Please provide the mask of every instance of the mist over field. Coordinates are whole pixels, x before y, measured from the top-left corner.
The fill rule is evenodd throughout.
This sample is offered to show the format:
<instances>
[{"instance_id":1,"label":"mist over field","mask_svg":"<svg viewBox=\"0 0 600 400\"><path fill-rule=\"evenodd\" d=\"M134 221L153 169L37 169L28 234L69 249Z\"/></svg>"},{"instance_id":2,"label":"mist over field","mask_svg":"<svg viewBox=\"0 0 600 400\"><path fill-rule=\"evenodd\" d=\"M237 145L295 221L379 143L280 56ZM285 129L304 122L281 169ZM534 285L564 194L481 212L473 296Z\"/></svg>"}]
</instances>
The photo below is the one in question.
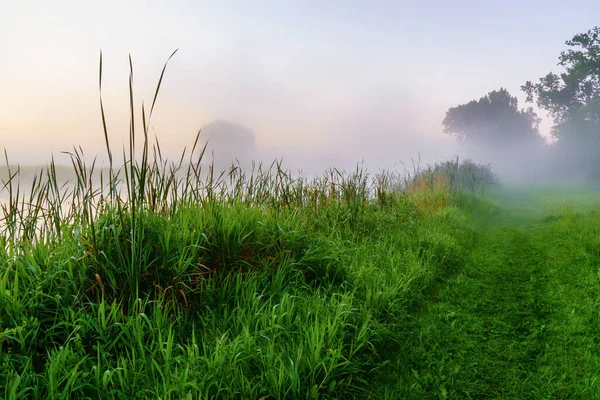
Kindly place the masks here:
<instances>
[{"instance_id":1,"label":"mist over field","mask_svg":"<svg viewBox=\"0 0 600 400\"><path fill-rule=\"evenodd\" d=\"M600 2L434 1L176 1L141 0L90 2L7 1L0 9L0 146L5 160L0 161L0 399L417 399L600 399L598 327L600 322L600 52Z\"/></svg>"},{"instance_id":2,"label":"mist over field","mask_svg":"<svg viewBox=\"0 0 600 400\"><path fill-rule=\"evenodd\" d=\"M190 147L199 128L214 141L205 157L224 169L237 159L245 165L282 159L288 169L314 175L332 167L348 170L359 164L372 171L402 168L418 160L424 165L457 156L488 164L507 179L534 180L549 176L550 160L561 159L566 166L578 158L576 147L561 152L543 144L552 140L554 120L549 107L538 108L533 97L529 104L520 86L552 70L567 38L592 26L594 12L580 14L566 6L531 4L515 14L511 4L483 6L466 0L452 6L441 3L432 8L401 2L384 2L376 6L330 2L326 5L308 2L293 7L272 2L215 4L211 3L105 2L102 6L64 1L56 3L34 2L35 8L19 2L7 6L0 23L1 36L15 38L6 43L6 61L1 64L0 134L11 163L30 166L47 164L53 154L58 164L69 165L71 160L60 152L81 145L88 161L97 155L99 165L108 165L98 99L98 50L103 49L103 98L109 137L115 151L127 145L129 126L129 54L134 66L134 106L139 127L142 101L149 107L164 61L173 50L180 49L167 68L149 134L159 139L164 157L177 160L185 146ZM518 108L534 106L541 123L538 132L544 139L536 149L520 146L518 134L500 147L492 141L461 140L444 133L443 121L447 110L503 88L518 100ZM477 116L482 121L496 116L484 113Z\"/></svg>"}]
</instances>

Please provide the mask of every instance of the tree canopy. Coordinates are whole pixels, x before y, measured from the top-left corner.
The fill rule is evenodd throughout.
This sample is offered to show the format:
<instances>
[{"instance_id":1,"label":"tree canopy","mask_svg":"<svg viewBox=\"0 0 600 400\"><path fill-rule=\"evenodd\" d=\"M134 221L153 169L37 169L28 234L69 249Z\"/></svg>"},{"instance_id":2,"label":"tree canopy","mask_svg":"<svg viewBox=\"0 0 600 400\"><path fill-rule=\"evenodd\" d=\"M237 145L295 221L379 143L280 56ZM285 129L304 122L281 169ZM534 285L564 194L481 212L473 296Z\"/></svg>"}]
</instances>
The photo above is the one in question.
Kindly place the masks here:
<instances>
[{"instance_id":1,"label":"tree canopy","mask_svg":"<svg viewBox=\"0 0 600 400\"><path fill-rule=\"evenodd\" d=\"M541 78L535 83L528 81L521 88L527 95L527 102L534 102L554 118L555 125L551 133L560 140L566 136L585 135L596 131L595 126L600 123L600 27L595 27L585 33L579 33L565 43L570 48L560 53L558 65L564 68L564 72L558 74L551 72Z\"/></svg>"},{"instance_id":2,"label":"tree canopy","mask_svg":"<svg viewBox=\"0 0 600 400\"><path fill-rule=\"evenodd\" d=\"M234 164L239 164L245 168L249 168L254 160L255 161L257 157L256 136L254 131L242 125L237 124L224 120L216 120L203 127L202 133L206 141L208 141L206 152L206 161L213 163L218 170L222 170L227 168Z\"/></svg>"},{"instance_id":3,"label":"tree canopy","mask_svg":"<svg viewBox=\"0 0 600 400\"><path fill-rule=\"evenodd\" d=\"M541 140L538 128L540 120L531 107L526 110L518 108L518 100L502 87L500 90L493 91L478 100L473 100L469 103L450 108L447 112L443 122L444 132L456 137L460 142L467 142L478 146L507 145L532 141Z\"/></svg>"}]
</instances>

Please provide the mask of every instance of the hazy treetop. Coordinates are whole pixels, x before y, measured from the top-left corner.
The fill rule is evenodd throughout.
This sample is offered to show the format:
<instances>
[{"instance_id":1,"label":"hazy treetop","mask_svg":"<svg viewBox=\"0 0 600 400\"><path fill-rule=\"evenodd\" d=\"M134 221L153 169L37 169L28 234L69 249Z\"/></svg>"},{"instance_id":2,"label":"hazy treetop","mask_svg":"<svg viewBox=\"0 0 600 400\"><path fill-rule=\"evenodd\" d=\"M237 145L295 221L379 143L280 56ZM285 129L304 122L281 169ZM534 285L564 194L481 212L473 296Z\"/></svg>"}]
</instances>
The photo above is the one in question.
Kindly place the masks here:
<instances>
[{"instance_id":1,"label":"hazy treetop","mask_svg":"<svg viewBox=\"0 0 600 400\"><path fill-rule=\"evenodd\" d=\"M164 154L176 157L184 145L189 145L198 129L216 119L231 120L256 132L256 146L273 154L293 154L298 164L324 165L337 156L352 163L364 158L373 165L390 164L420 153L431 160L454 152L453 141L442 134L441 122L447 109L502 86L522 100L518 87L527 80L540 76L554 65L566 39L597 24L600 1L584 0L575 7L566 2L508 0L500 2L466 0L425 2L393 1L363 2L347 1L251 2L131 1L79 2L75 1L5 1L0 14L0 36L4 38L0 68L0 137L15 162L37 162L79 143L92 155L102 154L103 142L97 97L98 51L104 49L105 101L109 130L116 143L126 137L128 127L127 56L131 52L135 68L136 108L141 98L149 100L164 60L176 47L181 49L169 67L153 119L153 131L161 139Z\"/></svg>"}]
</instances>

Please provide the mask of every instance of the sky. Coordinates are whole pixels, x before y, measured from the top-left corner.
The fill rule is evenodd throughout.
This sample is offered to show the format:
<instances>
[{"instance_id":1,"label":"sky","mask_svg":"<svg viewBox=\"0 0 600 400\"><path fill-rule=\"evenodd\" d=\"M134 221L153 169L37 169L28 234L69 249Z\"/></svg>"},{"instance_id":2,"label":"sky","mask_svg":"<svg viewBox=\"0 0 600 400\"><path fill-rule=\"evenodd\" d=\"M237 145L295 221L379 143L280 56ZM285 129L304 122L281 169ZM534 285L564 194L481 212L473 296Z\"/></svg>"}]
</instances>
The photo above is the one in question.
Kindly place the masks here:
<instances>
[{"instance_id":1,"label":"sky","mask_svg":"<svg viewBox=\"0 0 600 400\"><path fill-rule=\"evenodd\" d=\"M264 158L284 156L291 168L312 169L334 166L348 168L362 160L372 168L388 167L420 156L426 161L437 161L459 152L452 138L444 135L441 122L448 108L482 97L490 91L504 87L519 98L521 107L528 106L519 88L526 80L534 80L557 68L558 55L566 48L564 42L575 34L589 30L600 20L600 1L580 0L574 7L562 1L510 0L500 2L467 0L443 1L163 1L3 1L0 17L0 146L6 148L12 163L46 163L53 154L58 161L69 162L61 152L80 145L88 156L105 156L98 92L99 51L103 52L103 97L111 143L118 149L128 133L129 115L128 94L129 54L133 59L136 113L140 114L141 102L151 103L162 67L173 50L180 49L168 66L151 124L165 154L176 158L185 146L190 146L198 130L216 120L230 121L254 132L257 147Z\"/></svg>"}]
</instances>

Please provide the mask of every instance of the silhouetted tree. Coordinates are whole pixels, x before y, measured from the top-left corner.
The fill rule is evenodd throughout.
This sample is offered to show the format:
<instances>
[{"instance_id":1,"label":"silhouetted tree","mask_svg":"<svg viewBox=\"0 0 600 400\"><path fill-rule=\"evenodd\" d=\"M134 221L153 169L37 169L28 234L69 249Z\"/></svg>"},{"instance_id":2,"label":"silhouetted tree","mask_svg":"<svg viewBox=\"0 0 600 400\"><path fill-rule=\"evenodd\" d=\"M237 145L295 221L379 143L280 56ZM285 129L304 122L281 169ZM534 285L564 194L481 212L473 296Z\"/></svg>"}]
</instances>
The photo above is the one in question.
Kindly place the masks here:
<instances>
[{"instance_id":1,"label":"silhouetted tree","mask_svg":"<svg viewBox=\"0 0 600 400\"><path fill-rule=\"evenodd\" d=\"M202 130L202 136L208 143L205 162L214 162L215 166L218 170L226 169L233 164L240 164L244 169L249 168L252 162L256 160L257 156L257 149L255 141L256 137L255 133L247 127L224 120L216 120L205 126Z\"/></svg>"},{"instance_id":2,"label":"silhouetted tree","mask_svg":"<svg viewBox=\"0 0 600 400\"><path fill-rule=\"evenodd\" d=\"M512 96L506 89L502 88L500 90L494 91L479 99L449 109L443 121L444 132L454 136L461 142L466 142L476 147L509 146L528 143L532 144L543 143L543 139L539 134L538 128L540 121L532 108L519 110L517 98Z\"/></svg>"},{"instance_id":3,"label":"silhouetted tree","mask_svg":"<svg viewBox=\"0 0 600 400\"><path fill-rule=\"evenodd\" d=\"M551 133L557 140L554 163L562 169L578 175L583 173L593 180L600 181L600 27L595 27L587 32L578 34L565 42L569 49L560 53L558 65L564 68L564 72L557 74L552 72L539 79L536 83L529 81L522 86L522 90L526 93L528 102L534 102L555 120Z\"/></svg>"},{"instance_id":4,"label":"silhouetted tree","mask_svg":"<svg viewBox=\"0 0 600 400\"><path fill-rule=\"evenodd\" d=\"M535 102L542 109L552 116L555 124L551 132L554 137L560 140L571 137L577 141L581 141L592 136L600 136L598 130L600 123L600 27L595 27L585 33L576 34L572 39L565 42L569 49L560 53L558 65L562 66L565 71L559 75L551 72L539 79L537 83L528 81L521 88L527 95L527 102Z\"/></svg>"}]
</instances>

